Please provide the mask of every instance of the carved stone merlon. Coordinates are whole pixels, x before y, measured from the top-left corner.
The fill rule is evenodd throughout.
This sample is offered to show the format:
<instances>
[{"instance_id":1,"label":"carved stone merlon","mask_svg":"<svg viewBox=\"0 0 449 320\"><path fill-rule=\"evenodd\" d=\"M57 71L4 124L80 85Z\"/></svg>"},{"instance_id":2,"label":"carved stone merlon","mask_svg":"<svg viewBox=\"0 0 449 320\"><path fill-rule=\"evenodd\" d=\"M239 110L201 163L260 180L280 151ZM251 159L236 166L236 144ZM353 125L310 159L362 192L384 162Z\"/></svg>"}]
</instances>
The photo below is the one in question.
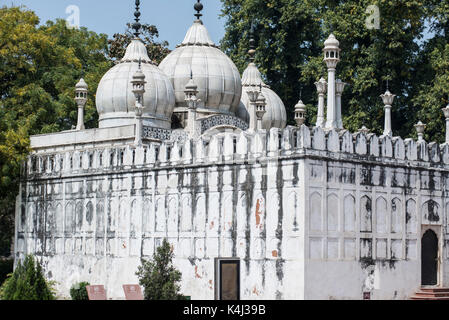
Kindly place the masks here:
<instances>
[{"instance_id":1,"label":"carved stone merlon","mask_svg":"<svg viewBox=\"0 0 449 320\"><path fill-rule=\"evenodd\" d=\"M418 142L423 142L424 140L423 135L424 137L424 131L426 127L427 126L420 121L413 127L415 127L418 135Z\"/></svg>"},{"instance_id":2,"label":"carved stone merlon","mask_svg":"<svg viewBox=\"0 0 449 320\"><path fill-rule=\"evenodd\" d=\"M297 124L298 128L299 127L305 123L306 115L305 117L306 107L302 101L301 99L295 107L295 120Z\"/></svg>"},{"instance_id":3,"label":"carved stone merlon","mask_svg":"<svg viewBox=\"0 0 449 320\"><path fill-rule=\"evenodd\" d=\"M387 90L381 97L385 106L384 107L385 111L385 115L384 130L383 135L387 135L392 136L391 115L391 110L394 99L396 95L392 94L387 88Z\"/></svg>"},{"instance_id":4,"label":"carved stone merlon","mask_svg":"<svg viewBox=\"0 0 449 320\"><path fill-rule=\"evenodd\" d=\"M318 82L314 83L317 89L318 95L318 112L316 126L318 126L324 128L326 123L325 122L325 110L324 112L325 104L325 95L327 91L327 83L325 79L321 78Z\"/></svg>"},{"instance_id":5,"label":"carved stone merlon","mask_svg":"<svg viewBox=\"0 0 449 320\"><path fill-rule=\"evenodd\" d=\"M326 129L338 128L337 118L336 99L336 85L335 81L336 67L340 59L340 53L339 42L332 33L324 44L325 46L323 50L324 54L324 60L327 66L328 70L328 89L327 110L327 114Z\"/></svg>"},{"instance_id":6,"label":"carved stone merlon","mask_svg":"<svg viewBox=\"0 0 449 320\"><path fill-rule=\"evenodd\" d=\"M446 134L445 143L448 144L449 144L449 104L445 107L447 108L443 108L442 110L444 113L446 124Z\"/></svg>"},{"instance_id":7,"label":"carved stone merlon","mask_svg":"<svg viewBox=\"0 0 449 320\"><path fill-rule=\"evenodd\" d=\"M366 135L370 133L371 130L366 127L367 126L362 126L362 128L358 130L358 132L363 133Z\"/></svg>"},{"instance_id":8,"label":"carved stone merlon","mask_svg":"<svg viewBox=\"0 0 449 320\"><path fill-rule=\"evenodd\" d=\"M84 120L84 108L87 102L88 86L86 82L85 82L83 78L82 77L78 83L77 82L75 93L75 100L78 106L78 114L77 125L76 130L83 130L85 129Z\"/></svg>"}]
</instances>

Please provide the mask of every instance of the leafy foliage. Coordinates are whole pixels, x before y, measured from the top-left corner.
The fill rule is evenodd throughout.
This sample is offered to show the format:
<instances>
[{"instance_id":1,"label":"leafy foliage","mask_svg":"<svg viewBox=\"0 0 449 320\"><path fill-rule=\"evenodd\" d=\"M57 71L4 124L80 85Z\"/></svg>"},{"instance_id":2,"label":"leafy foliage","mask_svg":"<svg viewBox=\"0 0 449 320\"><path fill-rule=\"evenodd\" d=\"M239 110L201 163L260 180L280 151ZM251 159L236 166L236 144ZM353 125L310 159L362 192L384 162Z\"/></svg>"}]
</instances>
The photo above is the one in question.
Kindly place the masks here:
<instances>
[{"instance_id":1,"label":"leafy foliage","mask_svg":"<svg viewBox=\"0 0 449 320\"><path fill-rule=\"evenodd\" d=\"M327 73L322 54L323 43L332 32L340 42L342 59L337 68L337 76L349 84L343 95L343 117L345 128L354 131L365 125L378 134L382 134L384 113L382 101L379 96L386 88L386 80L390 79L390 90L397 95L392 112L394 134L405 138L416 135L413 126L419 119L428 123L427 139L443 142L443 114L440 109L444 107L449 89L445 82L449 74L446 62L447 56L449 1L421 0L399 0L395 1L381 0L310 0L306 1L290 0L223 0L223 16L227 18L226 31L222 46L242 70L246 67L250 25L255 24L257 45L256 61L267 81L285 102L291 125L293 118L293 109L302 91L302 100L307 103L308 125L316 122L317 96L314 84L321 77L326 77ZM380 10L380 29L370 29L365 26L371 13L366 9L371 5L377 5ZM430 32L425 28L430 25Z\"/></svg>"},{"instance_id":2,"label":"leafy foliage","mask_svg":"<svg viewBox=\"0 0 449 320\"><path fill-rule=\"evenodd\" d=\"M172 259L174 255L168 242L165 238L162 244L153 255L153 259L148 261L142 260L142 265L138 267L138 271L136 273L139 279L139 284L144 287L144 296L145 300L182 300L186 298L179 293L180 287L178 283L181 279L181 274L173 265Z\"/></svg>"},{"instance_id":3,"label":"leafy foliage","mask_svg":"<svg viewBox=\"0 0 449 320\"><path fill-rule=\"evenodd\" d=\"M13 272L13 268L14 260L12 259L7 259L1 260L0 258L0 284L2 284L4 282L8 275L12 273Z\"/></svg>"},{"instance_id":4,"label":"leafy foliage","mask_svg":"<svg viewBox=\"0 0 449 320\"><path fill-rule=\"evenodd\" d=\"M140 39L144 42L148 52L149 56L155 64L159 64L171 51L167 48L168 44L169 43L165 41L161 42L155 42L155 38L159 38L159 33L157 29L154 25L142 24ZM132 25L128 22L126 32L122 34L114 34L113 39L109 40L109 55L111 59L116 60L120 60L124 55L127 47L135 37L132 30Z\"/></svg>"},{"instance_id":5,"label":"leafy foliage","mask_svg":"<svg viewBox=\"0 0 449 320\"><path fill-rule=\"evenodd\" d=\"M15 270L5 281L0 290L0 300L54 300L55 298L54 290L51 283L46 280L43 273L42 266L29 254L25 259L23 263L19 262Z\"/></svg>"},{"instance_id":6,"label":"leafy foliage","mask_svg":"<svg viewBox=\"0 0 449 320\"><path fill-rule=\"evenodd\" d=\"M73 285L70 290L70 295L73 301L74 300L89 300L87 291L86 286L88 286L91 284L88 282L81 282Z\"/></svg>"},{"instance_id":7,"label":"leafy foliage","mask_svg":"<svg viewBox=\"0 0 449 320\"><path fill-rule=\"evenodd\" d=\"M29 135L47 133L69 129L76 123L77 109L73 98L75 84L83 75L91 90L86 108L86 126L95 126L97 122L97 115L94 103L96 87L101 77L112 65L106 56L107 48L107 35L99 35L84 28L79 30L67 28L64 20L49 22L39 27L39 19L33 12L17 7L0 7L0 187L0 255L8 255L14 226L13 219L15 200L19 190L20 165L25 160L29 150Z\"/></svg>"},{"instance_id":8,"label":"leafy foliage","mask_svg":"<svg viewBox=\"0 0 449 320\"><path fill-rule=\"evenodd\" d=\"M98 116L95 105L95 95L99 82L104 74L113 66L115 60L120 58L131 39L129 31L115 35L113 40L108 41L106 34L97 34L84 28L78 29L67 28L65 20L49 21L39 27L39 19L35 13L23 7L13 7L2 6L0 10L0 223L0 256L9 256L11 241L13 235L15 202L19 189L20 167L29 152L30 135L50 133L71 129L77 123L77 108L74 99L74 87L82 76L89 86L88 101L85 108L85 128L93 128L98 126ZM169 52L166 48L167 42L154 43L154 39L159 35L155 26L144 25L143 30L143 38L149 50L150 58L158 62Z\"/></svg>"}]
</instances>

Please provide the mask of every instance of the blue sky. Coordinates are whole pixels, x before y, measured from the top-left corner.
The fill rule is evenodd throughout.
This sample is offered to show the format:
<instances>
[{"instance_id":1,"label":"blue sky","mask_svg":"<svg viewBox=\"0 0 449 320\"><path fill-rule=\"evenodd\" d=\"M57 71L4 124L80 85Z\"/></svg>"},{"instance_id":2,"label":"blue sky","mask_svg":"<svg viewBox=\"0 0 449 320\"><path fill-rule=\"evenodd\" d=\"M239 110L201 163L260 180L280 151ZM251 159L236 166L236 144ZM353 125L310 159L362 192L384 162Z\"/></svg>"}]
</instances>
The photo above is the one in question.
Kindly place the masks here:
<instances>
[{"instance_id":1,"label":"blue sky","mask_svg":"<svg viewBox=\"0 0 449 320\"><path fill-rule=\"evenodd\" d=\"M115 33L120 33L124 31L126 23L134 20L135 0L0 0L0 6L7 5L24 5L35 12L41 19L41 23L58 18L66 19L70 14L66 14L66 8L71 5L77 5L80 10L80 25L98 33L106 33L110 38ZM141 22L157 25L160 35L159 40L165 40L169 42L169 46L172 50L177 44L181 43L187 30L195 19L193 7L195 0L141 0ZM213 41L218 44L224 34L225 18L219 18L221 11L221 0L202 0L204 7L202 20L208 29Z\"/></svg>"}]
</instances>

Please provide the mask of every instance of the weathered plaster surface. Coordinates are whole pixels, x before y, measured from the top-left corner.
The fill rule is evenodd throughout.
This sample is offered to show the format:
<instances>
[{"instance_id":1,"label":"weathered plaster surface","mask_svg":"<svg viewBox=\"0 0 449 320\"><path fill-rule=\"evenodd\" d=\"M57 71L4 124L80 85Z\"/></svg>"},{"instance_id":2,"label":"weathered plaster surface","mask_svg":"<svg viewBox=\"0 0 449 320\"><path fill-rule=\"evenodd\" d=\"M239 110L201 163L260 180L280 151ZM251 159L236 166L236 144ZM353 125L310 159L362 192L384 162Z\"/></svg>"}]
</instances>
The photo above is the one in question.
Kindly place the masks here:
<instances>
[{"instance_id":1,"label":"weathered plaster surface","mask_svg":"<svg viewBox=\"0 0 449 320\"><path fill-rule=\"evenodd\" d=\"M208 141L203 140L153 144L138 148L123 144L108 148L77 145L70 151L53 148L31 155L25 167L17 211L16 258L32 252L43 260L48 276L59 283L59 292L67 296L71 285L82 280L105 285L110 298L123 298L122 284L138 282L135 274L141 258L149 258L163 238L168 238L175 252L175 264L183 273L182 292L194 299L214 299L214 258L241 258L241 298L246 299L361 299L363 292L370 291L374 299L403 299L411 295L420 285L420 242L423 226L435 228L440 239L442 258L440 284L448 285L446 236L447 231L449 147L390 137L330 131L303 126L299 128L273 129L267 132L216 135Z\"/></svg>"}]
</instances>

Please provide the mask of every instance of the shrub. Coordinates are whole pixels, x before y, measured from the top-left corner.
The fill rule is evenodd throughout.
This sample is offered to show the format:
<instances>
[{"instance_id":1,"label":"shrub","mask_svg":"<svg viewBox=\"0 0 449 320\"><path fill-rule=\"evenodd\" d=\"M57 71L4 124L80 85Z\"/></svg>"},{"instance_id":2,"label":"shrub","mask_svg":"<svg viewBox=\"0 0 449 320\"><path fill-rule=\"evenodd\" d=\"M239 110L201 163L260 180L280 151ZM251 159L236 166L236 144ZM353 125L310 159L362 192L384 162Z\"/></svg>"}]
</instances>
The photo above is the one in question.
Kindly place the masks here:
<instances>
[{"instance_id":1,"label":"shrub","mask_svg":"<svg viewBox=\"0 0 449 320\"><path fill-rule=\"evenodd\" d=\"M9 274L13 272L13 267L14 261L13 259L9 259L1 260L0 258L0 284L2 284L4 282L8 275Z\"/></svg>"},{"instance_id":2,"label":"shrub","mask_svg":"<svg viewBox=\"0 0 449 320\"><path fill-rule=\"evenodd\" d=\"M181 279L181 272L174 267L172 261L174 255L167 240L164 239L162 244L156 251L153 256L153 259L149 261L141 260L142 265L138 267L138 271L136 273L139 279L139 283L144 289L144 300L183 300L186 298L179 293L180 287L178 283Z\"/></svg>"},{"instance_id":3,"label":"shrub","mask_svg":"<svg viewBox=\"0 0 449 320\"><path fill-rule=\"evenodd\" d=\"M88 295L86 288L86 286L88 286L91 284L87 282L81 282L76 284L75 284L71 287L70 291L70 295L73 301L74 300L89 300Z\"/></svg>"},{"instance_id":4,"label":"shrub","mask_svg":"<svg viewBox=\"0 0 449 320\"><path fill-rule=\"evenodd\" d=\"M11 274L9 276L3 284L0 290L0 300L54 300L55 296L52 284L45 279L42 267L40 263L34 260L33 256L28 255L25 259L23 263L19 262L15 271Z\"/></svg>"}]
</instances>

